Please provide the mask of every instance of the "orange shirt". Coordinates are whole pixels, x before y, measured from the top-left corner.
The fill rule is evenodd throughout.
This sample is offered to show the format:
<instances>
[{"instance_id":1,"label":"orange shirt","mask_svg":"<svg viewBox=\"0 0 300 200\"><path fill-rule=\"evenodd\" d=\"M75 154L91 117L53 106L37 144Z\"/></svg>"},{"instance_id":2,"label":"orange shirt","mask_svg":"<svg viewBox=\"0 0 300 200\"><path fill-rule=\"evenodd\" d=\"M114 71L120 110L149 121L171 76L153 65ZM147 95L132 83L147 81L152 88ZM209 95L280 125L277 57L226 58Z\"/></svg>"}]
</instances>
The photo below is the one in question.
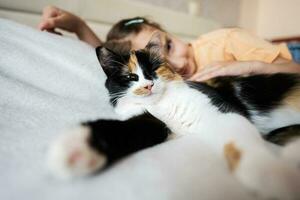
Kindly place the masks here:
<instances>
[{"instance_id":1,"label":"orange shirt","mask_svg":"<svg viewBox=\"0 0 300 200\"><path fill-rule=\"evenodd\" d=\"M279 57L290 60L292 59L290 52L285 44L274 45L262 39L261 39L245 30L238 28L232 28L228 29L222 29L205 34L201 36L195 41L191 43L194 53L196 63L198 70L197 68L197 72L209 64L216 62L225 61L252 61L250 60L262 61L268 63L272 63L275 59Z\"/></svg>"}]
</instances>

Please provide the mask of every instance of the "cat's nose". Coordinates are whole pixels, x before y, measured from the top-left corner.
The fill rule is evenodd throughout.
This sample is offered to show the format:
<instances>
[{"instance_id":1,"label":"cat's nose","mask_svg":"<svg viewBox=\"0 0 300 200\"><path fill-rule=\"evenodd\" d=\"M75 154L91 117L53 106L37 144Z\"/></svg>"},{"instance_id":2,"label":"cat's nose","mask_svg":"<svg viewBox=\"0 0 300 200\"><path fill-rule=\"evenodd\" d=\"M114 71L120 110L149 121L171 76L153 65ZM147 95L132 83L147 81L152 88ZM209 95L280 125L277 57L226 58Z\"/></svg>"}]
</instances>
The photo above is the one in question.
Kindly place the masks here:
<instances>
[{"instance_id":1,"label":"cat's nose","mask_svg":"<svg viewBox=\"0 0 300 200\"><path fill-rule=\"evenodd\" d=\"M151 91L152 87L153 87L154 83L152 83L147 85L144 87L144 88Z\"/></svg>"}]
</instances>

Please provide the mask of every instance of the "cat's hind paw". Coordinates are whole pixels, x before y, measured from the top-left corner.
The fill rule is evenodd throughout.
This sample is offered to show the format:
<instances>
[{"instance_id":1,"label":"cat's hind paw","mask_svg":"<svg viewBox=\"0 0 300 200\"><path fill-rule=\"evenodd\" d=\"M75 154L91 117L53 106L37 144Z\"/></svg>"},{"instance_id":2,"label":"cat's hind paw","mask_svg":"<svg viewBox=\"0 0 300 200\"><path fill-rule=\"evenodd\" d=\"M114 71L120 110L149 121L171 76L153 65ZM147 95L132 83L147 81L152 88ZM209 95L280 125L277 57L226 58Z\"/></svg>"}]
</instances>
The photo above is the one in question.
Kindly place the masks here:
<instances>
[{"instance_id":1,"label":"cat's hind paw","mask_svg":"<svg viewBox=\"0 0 300 200\"><path fill-rule=\"evenodd\" d=\"M93 149L89 143L89 140L91 132L90 128L85 126L80 126L70 130L66 133L62 134L50 147L48 154L48 162L47 160L48 167L53 174L59 178L66 179L83 176L93 173L102 168L106 163L106 156L97 151Z\"/></svg>"}]
</instances>

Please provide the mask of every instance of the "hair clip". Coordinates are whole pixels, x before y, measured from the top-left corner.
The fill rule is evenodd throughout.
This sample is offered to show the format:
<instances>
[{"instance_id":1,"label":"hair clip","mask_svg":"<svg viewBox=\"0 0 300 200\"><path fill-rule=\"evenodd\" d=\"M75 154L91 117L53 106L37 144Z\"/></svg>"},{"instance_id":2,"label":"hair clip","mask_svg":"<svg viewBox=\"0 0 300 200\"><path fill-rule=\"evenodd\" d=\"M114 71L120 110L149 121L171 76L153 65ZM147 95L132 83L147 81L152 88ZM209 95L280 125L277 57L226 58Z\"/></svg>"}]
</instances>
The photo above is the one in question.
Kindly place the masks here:
<instances>
[{"instance_id":1,"label":"hair clip","mask_svg":"<svg viewBox=\"0 0 300 200\"><path fill-rule=\"evenodd\" d=\"M134 24L140 24L144 22L144 19L133 19L129 21L124 24L124 26L128 26Z\"/></svg>"}]
</instances>

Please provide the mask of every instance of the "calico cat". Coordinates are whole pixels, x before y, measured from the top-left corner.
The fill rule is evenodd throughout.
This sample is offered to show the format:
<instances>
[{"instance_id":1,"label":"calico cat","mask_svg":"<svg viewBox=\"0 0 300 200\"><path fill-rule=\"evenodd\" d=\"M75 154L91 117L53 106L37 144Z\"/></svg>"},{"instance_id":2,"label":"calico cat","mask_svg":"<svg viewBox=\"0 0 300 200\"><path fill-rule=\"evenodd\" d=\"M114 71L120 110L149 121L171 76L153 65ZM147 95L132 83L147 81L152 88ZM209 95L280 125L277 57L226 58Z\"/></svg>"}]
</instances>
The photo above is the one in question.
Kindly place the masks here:
<instances>
[{"instance_id":1,"label":"calico cat","mask_svg":"<svg viewBox=\"0 0 300 200\"><path fill-rule=\"evenodd\" d=\"M184 81L181 77L170 68L163 58L163 47L160 36L155 36L145 49L132 52L128 55L118 55L105 48L97 49L100 63L108 77L106 86L111 96L111 103L115 107L115 111L125 119L141 114L147 111L165 123L176 136L191 136L205 142L228 163L229 169L236 177L242 183L248 188L265 198L296 199L300 197L300 172L295 168L285 163L266 149L264 142L259 132L266 133L278 128L294 124L300 124L300 76L288 74L262 75L240 78L228 78L209 84L189 82ZM121 91L122 95L113 95Z\"/></svg>"},{"instance_id":2,"label":"calico cat","mask_svg":"<svg viewBox=\"0 0 300 200\"><path fill-rule=\"evenodd\" d=\"M266 133L278 128L294 124L300 124L300 76L288 74L262 75L240 78L233 77L214 82L209 84L189 82L185 81L167 65L163 57L163 46L160 35L155 35L145 49L123 54L119 54L104 47L96 48L97 55L100 63L107 76L106 85L110 95L110 100L116 111L126 121L115 121L116 125L127 126L130 120L136 120L147 112L151 114L150 119L158 123L157 130L150 130L151 123L144 127L140 126L138 131L130 134L141 121L126 129L126 134L122 134L124 127L111 126L107 129L103 128L103 120L85 124L64 138L57 141L50 152L50 160L56 173L69 176L78 176L90 173L104 166L111 157L117 158L123 156L121 152L128 148L126 141L135 140L129 146L133 145L131 150L125 152L127 154L143 148L148 147L165 140L169 134L166 125L176 137L192 137L203 141L210 145L211 149L223 157L233 175L250 190L265 198L296 199L300 197L300 173L294 166L290 166L267 150L260 133ZM79 153L63 144L69 141L80 141L76 149ZM110 137L110 131L106 131L112 127L119 129ZM156 119L160 120L164 123L159 123ZM123 145L127 147L118 149ZM112 121L106 121L107 125ZM112 155L106 152L114 152ZM157 136L157 140L152 139Z\"/></svg>"}]
</instances>

